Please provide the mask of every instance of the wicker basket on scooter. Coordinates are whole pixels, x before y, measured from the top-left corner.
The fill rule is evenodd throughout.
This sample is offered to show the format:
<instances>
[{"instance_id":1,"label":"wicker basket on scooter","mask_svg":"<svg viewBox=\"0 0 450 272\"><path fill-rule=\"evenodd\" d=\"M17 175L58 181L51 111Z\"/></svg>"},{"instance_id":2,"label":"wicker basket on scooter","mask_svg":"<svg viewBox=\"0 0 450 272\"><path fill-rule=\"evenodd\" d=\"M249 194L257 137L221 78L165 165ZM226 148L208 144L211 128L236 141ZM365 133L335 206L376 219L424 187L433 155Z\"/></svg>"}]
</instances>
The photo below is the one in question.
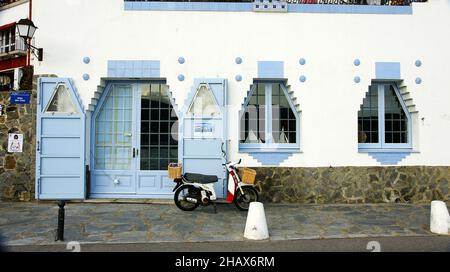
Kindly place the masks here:
<instances>
[{"instance_id":1,"label":"wicker basket on scooter","mask_svg":"<svg viewBox=\"0 0 450 272\"><path fill-rule=\"evenodd\" d=\"M241 177L241 181L247 184L249 184L254 185L256 180L256 171L252 169L246 168L244 168L240 170Z\"/></svg>"},{"instance_id":2,"label":"wicker basket on scooter","mask_svg":"<svg viewBox=\"0 0 450 272\"><path fill-rule=\"evenodd\" d=\"M182 171L182 164L176 163L169 163L168 168L168 178L173 179L181 179Z\"/></svg>"}]
</instances>

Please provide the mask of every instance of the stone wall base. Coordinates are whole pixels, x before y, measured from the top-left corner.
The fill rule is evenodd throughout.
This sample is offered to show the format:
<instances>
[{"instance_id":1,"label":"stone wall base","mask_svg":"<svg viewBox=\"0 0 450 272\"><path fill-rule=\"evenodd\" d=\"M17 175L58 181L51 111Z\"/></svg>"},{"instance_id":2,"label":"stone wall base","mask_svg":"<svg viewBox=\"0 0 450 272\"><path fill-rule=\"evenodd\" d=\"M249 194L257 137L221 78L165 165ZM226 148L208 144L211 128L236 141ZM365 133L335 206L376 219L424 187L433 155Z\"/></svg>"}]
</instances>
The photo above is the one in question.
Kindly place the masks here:
<instances>
[{"instance_id":1,"label":"stone wall base","mask_svg":"<svg viewBox=\"0 0 450 272\"><path fill-rule=\"evenodd\" d=\"M270 168L254 168L257 172L257 180L262 182L263 191L262 196L262 202L285 203L324 204L383 203L428 203L433 200L450 201L450 166L435 167L431 166L400 166L398 167L373 167L297 168L276 167Z\"/></svg>"},{"instance_id":2,"label":"stone wall base","mask_svg":"<svg viewBox=\"0 0 450 272\"><path fill-rule=\"evenodd\" d=\"M0 200L6 200L29 201L33 198L34 192L35 160L35 140L36 132L35 128L36 104L36 90L31 90L30 104L26 105L14 105L10 104L10 92L0 92L0 104L5 107L3 114L0 118ZM23 153L8 153L8 133L16 133L23 134Z\"/></svg>"},{"instance_id":3,"label":"stone wall base","mask_svg":"<svg viewBox=\"0 0 450 272\"><path fill-rule=\"evenodd\" d=\"M0 92L0 104L5 106L4 113L0 118L0 201L29 201L34 200L35 192L35 162L36 138L37 82L39 77L55 77L55 75L40 75L33 77L33 83L31 93L30 104L26 105L18 105L10 104L10 92ZM23 153L8 153L8 133L18 133L24 135L23 144Z\"/></svg>"}]
</instances>

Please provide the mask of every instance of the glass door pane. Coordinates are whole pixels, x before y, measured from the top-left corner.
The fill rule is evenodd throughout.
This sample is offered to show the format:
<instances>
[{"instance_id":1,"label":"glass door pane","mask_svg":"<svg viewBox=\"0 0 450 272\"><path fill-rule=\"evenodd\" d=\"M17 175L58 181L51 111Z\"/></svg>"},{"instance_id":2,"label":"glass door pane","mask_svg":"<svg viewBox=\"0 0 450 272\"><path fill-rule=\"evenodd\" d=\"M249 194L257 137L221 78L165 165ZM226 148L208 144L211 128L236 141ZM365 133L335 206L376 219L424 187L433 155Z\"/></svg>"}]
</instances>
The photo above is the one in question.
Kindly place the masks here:
<instances>
[{"instance_id":1,"label":"glass door pane","mask_svg":"<svg viewBox=\"0 0 450 272\"><path fill-rule=\"evenodd\" d=\"M46 113L76 113L77 111L75 105L73 104L71 96L65 85L61 84L59 85L58 85L54 92L52 97L49 102L46 108Z\"/></svg>"},{"instance_id":2,"label":"glass door pane","mask_svg":"<svg viewBox=\"0 0 450 272\"><path fill-rule=\"evenodd\" d=\"M96 150L95 155L95 165L97 170L131 170L132 166L132 86L123 84L113 84L96 119L95 134L95 146Z\"/></svg>"},{"instance_id":3,"label":"glass door pane","mask_svg":"<svg viewBox=\"0 0 450 272\"><path fill-rule=\"evenodd\" d=\"M177 133L178 119L172 107L168 93L168 89L167 85L161 84L141 84L141 102L140 150L140 170L167 170L168 162L178 162L178 138Z\"/></svg>"},{"instance_id":4,"label":"glass door pane","mask_svg":"<svg viewBox=\"0 0 450 272\"><path fill-rule=\"evenodd\" d=\"M206 84L201 84L189 109L189 113L197 117L211 117L220 115L220 109L216 102L216 101L213 95Z\"/></svg>"}]
</instances>

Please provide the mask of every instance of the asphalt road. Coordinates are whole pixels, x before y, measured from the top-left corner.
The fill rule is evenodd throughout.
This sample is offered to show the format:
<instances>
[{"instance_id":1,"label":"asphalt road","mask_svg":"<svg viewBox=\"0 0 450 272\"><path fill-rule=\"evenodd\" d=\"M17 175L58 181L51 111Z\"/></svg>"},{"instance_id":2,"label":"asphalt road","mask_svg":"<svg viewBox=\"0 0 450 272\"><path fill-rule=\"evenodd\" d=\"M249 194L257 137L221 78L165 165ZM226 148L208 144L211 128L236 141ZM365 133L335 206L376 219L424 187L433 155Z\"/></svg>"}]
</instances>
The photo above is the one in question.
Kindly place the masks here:
<instances>
[{"instance_id":1,"label":"asphalt road","mask_svg":"<svg viewBox=\"0 0 450 272\"><path fill-rule=\"evenodd\" d=\"M219 252L223 251L232 252L370 252L374 250L384 252L450 252L450 236L425 236L423 237L381 237L341 239L299 240L244 242L218 242L188 243L170 242L160 243L106 244L84 244L80 245L81 252ZM7 248L7 251L24 252L71 252L67 248L67 243L60 243L53 245L31 246L19 246Z\"/></svg>"}]
</instances>

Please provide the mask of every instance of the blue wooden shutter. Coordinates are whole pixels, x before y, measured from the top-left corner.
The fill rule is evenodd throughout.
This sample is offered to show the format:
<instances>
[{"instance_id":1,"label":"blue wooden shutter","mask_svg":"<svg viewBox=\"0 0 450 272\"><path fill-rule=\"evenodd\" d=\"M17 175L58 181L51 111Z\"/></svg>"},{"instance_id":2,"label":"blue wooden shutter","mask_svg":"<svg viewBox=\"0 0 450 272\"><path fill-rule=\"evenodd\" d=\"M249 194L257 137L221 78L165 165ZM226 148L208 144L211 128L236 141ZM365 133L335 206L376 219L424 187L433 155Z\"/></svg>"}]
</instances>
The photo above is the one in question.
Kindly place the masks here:
<instances>
[{"instance_id":1,"label":"blue wooden shutter","mask_svg":"<svg viewBox=\"0 0 450 272\"><path fill-rule=\"evenodd\" d=\"M67 78L40 78L38 85L37 125L36 148L36 198L46 200L56 200L85 199L85 126L86 118L84 110L77 93L71 80Z\"/></svg>"}]
</instances>

